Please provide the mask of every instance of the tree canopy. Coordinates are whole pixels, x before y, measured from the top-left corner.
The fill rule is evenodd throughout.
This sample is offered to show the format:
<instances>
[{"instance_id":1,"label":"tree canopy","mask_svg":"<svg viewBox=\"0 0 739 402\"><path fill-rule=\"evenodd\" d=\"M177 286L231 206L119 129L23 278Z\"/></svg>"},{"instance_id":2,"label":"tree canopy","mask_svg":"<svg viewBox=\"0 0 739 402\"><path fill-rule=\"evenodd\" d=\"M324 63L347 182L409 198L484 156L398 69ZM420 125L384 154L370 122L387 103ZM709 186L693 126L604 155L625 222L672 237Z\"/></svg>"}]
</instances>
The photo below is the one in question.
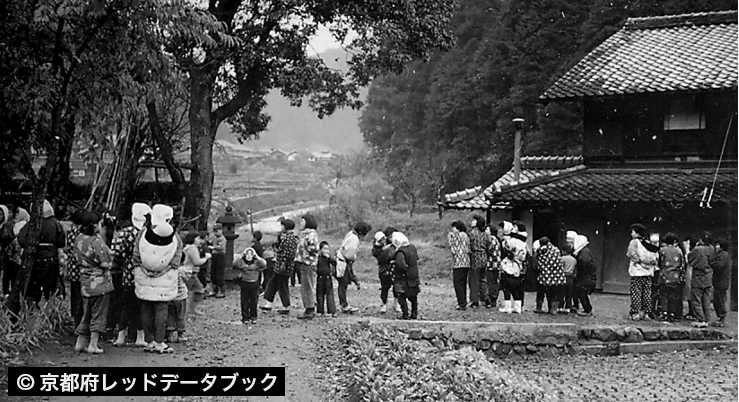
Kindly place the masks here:
<instances>
[{"instance_id":1,"label":"tree canopy","mask_svg":"<svg viewBox=\"0 0 739 402\"><path fill-rule=\"evenodd\" d=\"M586 54L622 26L626 18L718 10L736 9L736 2L720 0L679 1L675 0L659 2L636 0L601 1L529 0L510 1L461 0L449 25L458 41L450 51L433 53L428 63L413 62L400 74L388 74L374 81L370 87L366 106L363 110L360 125L365 142L386 156L386 171L394 172L398 178L390 181L398 191L405 192L408 174L418 170L434 174L434 178L418 184L425 188L423 198L427 201L435 200L441 193L491 182L508 170L513 158L514 125L510 122L517 117L525 118L523 153L531 155L572 155L581 153L582 112L579 105L556 103L543 105L538 102L539 95ZM407 153L408 147L421 150L430 164ZM449 160L459 160L462 164L449 164ZM424 179L416 173L416 180Z\"/></svg>"}]
</instances>

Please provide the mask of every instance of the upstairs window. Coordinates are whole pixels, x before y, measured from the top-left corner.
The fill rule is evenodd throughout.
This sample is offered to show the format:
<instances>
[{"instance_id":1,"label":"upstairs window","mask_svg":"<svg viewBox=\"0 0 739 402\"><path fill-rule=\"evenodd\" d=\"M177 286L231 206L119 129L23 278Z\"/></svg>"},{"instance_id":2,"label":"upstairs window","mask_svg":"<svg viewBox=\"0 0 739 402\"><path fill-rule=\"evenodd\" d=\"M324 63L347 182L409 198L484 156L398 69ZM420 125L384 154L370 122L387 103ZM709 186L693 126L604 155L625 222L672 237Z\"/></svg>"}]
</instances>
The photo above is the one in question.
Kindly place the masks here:
<instances>
[{"instance_id":1,"label":"upstairs window","mask_svg":"<svg viewBox=\"0 0 739 402\"><path fill-rule=\"evenodd\" d=\"M705 114L697 98L675 98L670 100L669 106L666 111L664 119L664 131L705 130Z\"/></svg>"}]
</instances>

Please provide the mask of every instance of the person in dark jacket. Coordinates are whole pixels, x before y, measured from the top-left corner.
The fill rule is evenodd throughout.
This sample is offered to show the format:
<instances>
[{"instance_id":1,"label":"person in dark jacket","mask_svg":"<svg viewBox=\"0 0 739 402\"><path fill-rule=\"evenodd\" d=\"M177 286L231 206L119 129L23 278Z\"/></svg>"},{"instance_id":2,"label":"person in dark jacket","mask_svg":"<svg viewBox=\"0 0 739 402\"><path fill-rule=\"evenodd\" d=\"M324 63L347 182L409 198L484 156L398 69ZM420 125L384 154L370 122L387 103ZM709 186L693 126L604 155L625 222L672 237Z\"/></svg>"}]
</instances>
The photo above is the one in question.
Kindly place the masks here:
<instances>
[{"instance_id":1,"label":"person in dark jacket","mask_svg":"<svg viewBox=\"0 0 739 402\"><path fill-rule=\"evenodd\" d=\"M410 319L414 320L418 318L418 301L417 297L420 292L420 285L418 263L418 256L416 248L410 243L406 236L399 232L395 232L392 236L392 242L396 249L395 259L394 280L394 292L399 301L402 311L402 315L401 319L405 320ZM411 301L411 310L409 316L408 301Z\"/></svg>"},{"instance_id":2,"label":"person in dark jacket","mask_svg":"<svg viewBox=\"0 0 739 402\"><path fill-rule=\"evenodd\" d=\"M384 315L387 311L388 297L390 289L393 287L394 280L393 271L394 267L393 265L396 248L392 245L390 238L383 231L379 231L375 234L372 251L372 255L377 259L378 267L378 274L380 282L380 297L382 304L380 313ZM390 237L395 230L393 228Z\"/></svg>"},{"instance_id":3,"label":"person in dark jacket","mask_svg":"<svg viewBox=\"0 0 739 402\"><path fill-rule=\"evenodd\" d=\"M3 295L8 295L10 291L10 284L15 280L15 276L17 272L17 267L9 256L9 248L15 237L13 230L14 224L14 215L12 211L12 207L7 207L4 205L0 205L0 272L3 276L2 283L2 287Z\"/></svg>"},{"instance_id":4,"label":"person in dark jacket","mask_svg":"<svg viewBox=\"0 0 739 402\"><path fill-rule=\"evenodd\" d=\"M672 233L667 233L662 240L666 244L660 249L658 262L659 268L659 290L660 304L663 308L661 320L668 322L675 322L680 320L682 316L682 295L685 279L685 259L683 253L679 247L679 240L676 234Z\"/></svg>"},{"instance_id":5,"label":"person in dark jacket","mask_svg":"<svg viewBox=\"0 0 739 402\"><path fill-rule=\"evenodd\" d=\"M709 307L712 299L711 294L713 290L713 272L709 262L714 257L714 250L709 232L703 232L699 238L696 245L688 254L688 264L692 267L691 290L691 297L692 311L696 320L693 325L699 328L705 328L710 319Z\"/></svg>"},{"instance_id":6,"label":"person in dark jacket","mask_svg":"<svg viewBox=\"0 0 739 402\"><path fill-rule=\"evenodd\" d=\"M328 242L322 241L319 245L319 253L317 265L316 298L316 313L322 316L326 314L336 317L336 307L333 290L333 281L332 277L336 270L336 259L330 255L330 246ZM324 308L324 300L325 302L325 311Z\"/></svg>"},{"instance_id":7,"label":"person in dark jacket","mask_svg":"<svg viewBox=\"0 0 739 402\"><path fill-rule=\"evenodd\" d=\"M56 219L53 208L48 201L44 199L42 215L41 229L35 263L31 275L26 296L36 304L40 301L42 296L47 301L58 288L60 274L58 249L63 249L66 244L66 235L62 226ZM18 235L18 241L20 246L25 249L29 246L31 239L29 235L30 225L25 225Z\"/></svg>"},{"instance_id":8,"label":"person in dark jacket","mask_svg":"<svg viewBox=\"0 0 739 402\"><path fill-rule=\"evenodd\" d=\"M729 253L729 242L723 238L715 242L715 254L710 264L713 271L713 285L714 289L713 298L713 304L718 320L711 325L718 327L724 327L727 313L727 292L732 282L731 277L731 257Z\"/></svg>"},{"instance_id":9,"label":"person in dark jacket","mask_svg":"<svg viewBox=\"0 0 739 402\"><path fill-rule=\"evenodd\" d=\"M582 235L576 235L574 243L574 253L577 261L576 268L576 274L574 282L575 288L575 294L584 310L576 312L580 316L592 316L592 306L589 299L589 295L594 292L596 284L596 267L591 252L587 246L589 242L586 236Z\"/></svg>"}]
</instances>

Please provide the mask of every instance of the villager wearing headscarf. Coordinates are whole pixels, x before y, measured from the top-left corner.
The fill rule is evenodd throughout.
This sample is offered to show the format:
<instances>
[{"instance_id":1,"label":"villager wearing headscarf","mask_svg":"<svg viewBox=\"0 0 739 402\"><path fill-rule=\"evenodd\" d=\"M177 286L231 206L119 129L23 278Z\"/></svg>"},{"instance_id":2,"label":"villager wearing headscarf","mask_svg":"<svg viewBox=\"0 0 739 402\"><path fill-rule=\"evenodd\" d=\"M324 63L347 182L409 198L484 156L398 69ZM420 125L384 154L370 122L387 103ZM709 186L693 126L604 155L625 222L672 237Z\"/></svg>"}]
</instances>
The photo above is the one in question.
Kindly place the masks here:
<instances>
[{"instance_id":1,"label":"villager wearing headscarf","mask_svg":"<svg viewBox=\"0 0 739 402\"><path fill-rule=\"evenodd\" d=\"M58 250L65 247L66 237L63 227L56 219L53 207L48 201L44 199L42 213L41 228L35 262L31 275L26 296L35 303L40 302L42 295L46 301L57 291L60 280L59 256ZM19 245L25 249L30 245L29 225L25 225L20 231L18 238Z\"/></svg>"},{"instance_id":2,"label":"villager wearing headscarf","mask_svg":"<svg viewBox=\"0 0 739 402\"><path fill-rule=\"evenodd\" d=\"M17 273L17 266L13 266L8 252L9 248L15 237L13 231L14 221L14 217L11 209L4 205L0 205L0 272L3 276L2 289L4 295L9 295L10 283L15 280L15 276Z\"/></svg>"},{"instance_id":3,"label":"villager wearing headscarf","mask_svg":"<svg viewBox=\"0 0 739 402\"><path fill-rule=\"evenodd\" d=\"M151 226L143 228L137 237L134 249L134 270L135 292L138 298L142 300L141 311L141 318L144 329L147 345L145 350L161 353L172 353L173 349L164 343L169 302L175 299L178 293L178 268L182 259L182 241L170 224L166 221L167 211L157 215L158 219L152 214ZM163 206L156 205L153 211L158 207L160 212Z\"/></svg>"},{"instance_id":4,"label":"villager wearing headscarf","mask_svg":"<svg viewBox=\"0 0 739 402\"><path fill-rule=\"evenodd\" d=\"M75 240L74 248L76 252L80 271L80 278L83 309L83 315L76 329L77 339L74 351L80 352L85 350L90 354L100 354L104 352L98 343L100 336L106 329L110 293L114 289L110 269L112 265L111 257L112 253L101 236L100 216L90 211L85 211L80 218L81 224L80 233ZM89 335L89 345L87 340Z\"/></svg>"},{"instance_id":5,"label":"villager wearing headscarf","mask_svg":"<svg viewBox=\"0 0 739 402\"><path fill-rule=\"evenodd\" d=\"M125 227L114 236L111 248L114 253L113 265L121 268L121 287L120 292L122 306L118 315L113 317L117 325L118 331L114 346L124 346L126 342L126 335L136 331L135 346L146 346L141 319L141 302L135 293L133 256L137 237L143 228L146 221L146 216L151 214L151 209L148 205L141 203L134 203L131 208L131 225Z\"/></svg>"},{"instance_id":6,"label":"villager wearing headscarf","mask_svg":"<svg viewBox=\"0 0 739 402\"><path fill-rule=\"evenodd\" d=\"M384 315L387 311L388 298L389 292L393 285L394 280L393 273L394 265L395 247L392 245L391 238L386 235L385 231L379 231L375 233L372 251L372 255L377 259L378 267L378 275L380 282L380 298L382 303L380 313ZM396 230L392 228L387 228L392 230L390 236Z\"/></svg>"},{"instance_id":7,"label":"villager wearing headscarf","mask_svg":"<svg viewBox=\"0 0 739 402\"><path fill-rule=\"evenodd\" d=\"M265 260L257 254L256 250L250 247L245 250L241 255L236 257L233 263L233 269L239 270L239 282L241 290L241 319L244 324L256 321L257 317L257 309L259 294L259 273L265 270L267 265Z\"/></svg>"},{"instance_id":8,"label":"villager wearing headscarf","mask_svg":"<svg viewBox=\"0 0 739 402\"><path fill-rule=\"evenodd\" d=\"M652 278L657 267L659 247L652 244L646 238L647 232L645 227L640 224L632 224L630 228L632 241L629 243L626 255L629 259L629 274L631 278L630 286L631 306L629 315L632 320L648 319L652 312L651 298L652 282Z\"/></svg>"},{"instance_id":9,"label":"villager wearing headscarf","mask_svg":"<svg viewBox=\"0 0 739 402\"><path fill-rule=\"evenodd\" d=\"M282 305L278 313L283 314L289 314L290 300L288 284L292 276L295 265L295 258L298 241L298 237L293 232L296 223L289 219L285 219L280 222L282 230L273 246L277 255L273 275L269 281L264 295L265 303L261 308L266 311L270 311L274 300L275 294L279 293Z\"/></svg>"},{"instance_id":10,"label":"villager wearing headscarf","mask_svg":"<svg viewBox=\"0 0 739 402\"><path fill-rule=\"evenodd\" d=\"M317 220L312 214L305 214L301 219L301 231L295 257L295 267L300 270L301 280L301 296L305 310L303 314L298 317L300 319L314 319L316 298L315 293L315 286L319 240L316 230L317 228Z\"/></svg>"},{"instance_id":11,"label":"villager wearing headscarf","mask_svg":"<svg viewBox=\"0 0 739 402\"><path fill-rule=\"evenodd\" d=\"M590 243L585 235L576 235L574 242L574 254L577 260L575 282L575 294L582 306L583 311L576 313L581 316L592 316L592 306L589 299L589 295L595 291L597 270L590 248L586 246Z\"/></svg>"},{"instance_id":12,"label":"villager wearing headscarf","mask_svg":"<svg viewBox=\"0 0 739 402\"><path fill-rule=\"evenodd\" d=\"M355 225L353 229L346 234L336 254L337 264L338 295L341 308L343 313L353 313L357 311L357 308L351 306L348 301L347 296L347 290L350 284L354 283L359 291L360 287L358 279L354 273L353 266L356 260L361 239L371 230L371 226L365 222L360 221Z\"/></svg>"},{"instance_id":13,"label":"villager wearing headscarf","mask_svg":"<svg viewBox=\"0 0 739 402\"><path fill-rule=\"evenodd\" d=\"M414 320L418 318L418 301L417 297L420 292L420 284L418 264L418 254L415 246L411 244L405 235L399 232L395 232L392 236L392 243L396 249L394 275L394 292L399 301L401 307L402 313L401 319L405 320L410 319ZM411 304L411 309L409 315L408 300Z\"/></svg>"},{"instance_id":14,"label":"villager wearing headscarf","mask_svg":"<svg viewBox=\"0 0 739 402\"><path fill-rule=\"evenodd\" d=\"M456 310L465 310L467 306L467 295L468 277L471 296L474 288L477 292L479 297L479 278L473 281L473 277L469 277L470 267L470 242L467 233L467 229L463 222L459 221L454 221L451 226L452 228L448 235L448 239L452 260L452 272L455 294L457 302ZM470 304L474 307L479 307L479 304Z\"/></svg>"},{"instance_id":15,"label":"villager wearing headscarf","mask_svg":"<svg viewBox=\"0 0 739 402\"><path fill-rule=\"evenodd\" d=\"M520 314L522 310L523 299L522 276L525 271L523 266L526 262L527 252L526 237L515 232L514 225L510 222L504 221L499 224L503 230L504 237L502 243L501 282L501 287L504 293L504 306L498 311L508 313L515 312Z\"/></svg>"}]
</instances>

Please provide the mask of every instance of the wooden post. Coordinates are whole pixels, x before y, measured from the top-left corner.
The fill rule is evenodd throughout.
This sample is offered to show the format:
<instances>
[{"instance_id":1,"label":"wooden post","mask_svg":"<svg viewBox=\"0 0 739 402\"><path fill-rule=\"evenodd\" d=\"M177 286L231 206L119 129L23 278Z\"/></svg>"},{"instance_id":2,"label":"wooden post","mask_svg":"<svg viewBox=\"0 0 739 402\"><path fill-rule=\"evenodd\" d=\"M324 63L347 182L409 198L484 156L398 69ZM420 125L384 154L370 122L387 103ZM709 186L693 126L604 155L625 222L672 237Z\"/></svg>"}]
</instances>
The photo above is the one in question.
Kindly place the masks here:
<instances>
[{"instance_id":1,"label":"wooden post","mask_svg":"<svg viewBox=\"0 0 739 402\"><path fill-rule=\"evenodd\" d=\"M514 153L514 182L518 182L520 177L521 165L521 149L522 133L523 129L524 119L520 118L516 118L512 120L515 125L516 130L515 134Z\"/></svg>"}]
</instances>

